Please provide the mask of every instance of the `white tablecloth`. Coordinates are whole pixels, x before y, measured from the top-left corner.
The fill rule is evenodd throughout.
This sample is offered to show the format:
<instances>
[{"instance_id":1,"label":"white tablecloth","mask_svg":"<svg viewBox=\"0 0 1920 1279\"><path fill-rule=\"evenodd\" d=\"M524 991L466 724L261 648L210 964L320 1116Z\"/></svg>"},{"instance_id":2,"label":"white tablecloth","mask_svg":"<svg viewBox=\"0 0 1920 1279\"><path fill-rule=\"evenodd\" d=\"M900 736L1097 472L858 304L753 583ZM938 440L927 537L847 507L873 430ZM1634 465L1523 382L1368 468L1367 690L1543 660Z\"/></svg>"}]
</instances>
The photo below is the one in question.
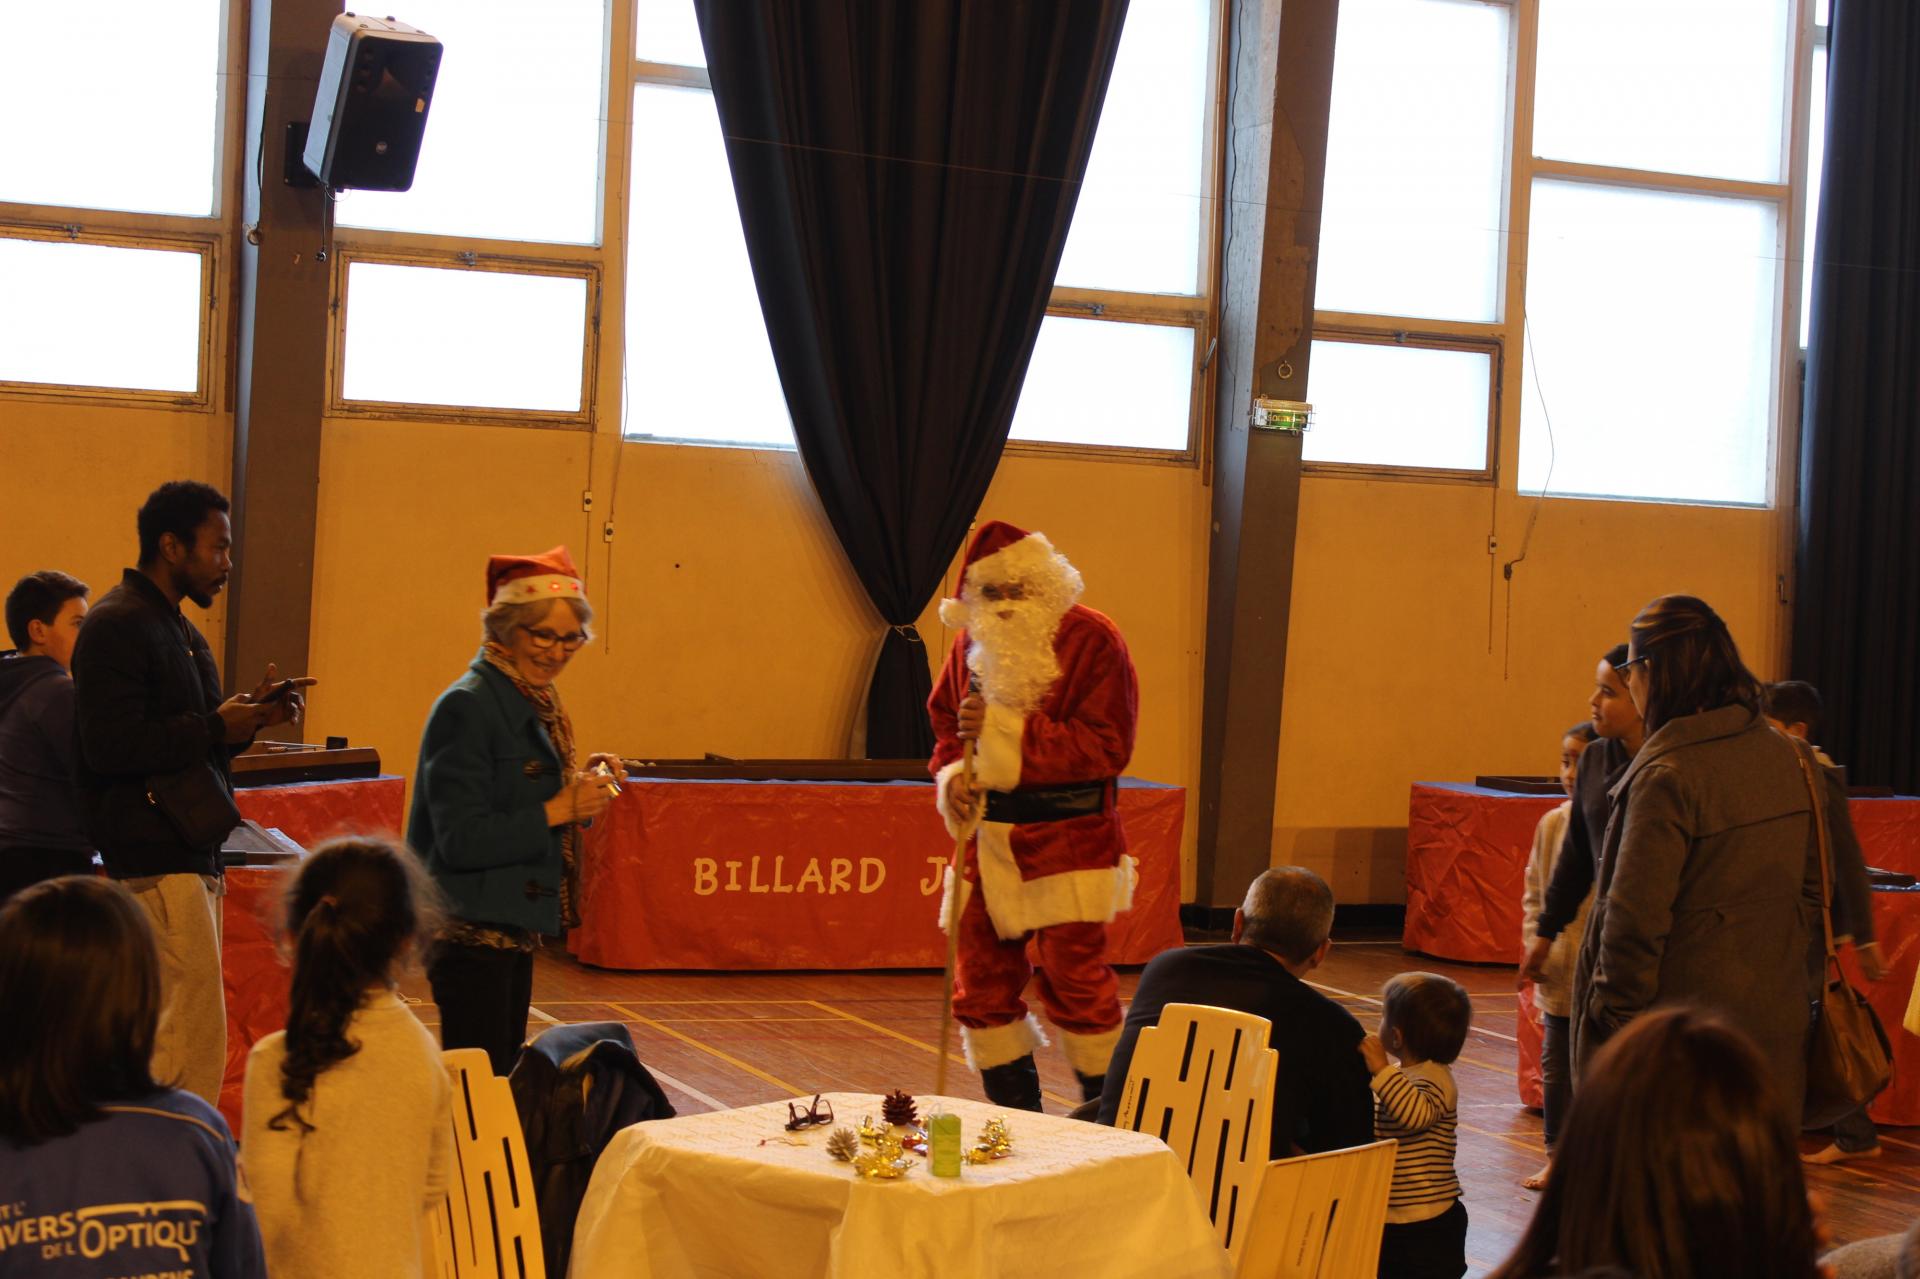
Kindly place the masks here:
<instances>
[{"instance_id":1,"label":"white tablecloth","mask_svg":"<svg viewBox=\"0 0 1920 1279\"><path fill-rule=\"evenodd\" d=\"M680 1279L689 1275L762 1279L813 1276L901 1279L910 1276L1021 1276L1174 1279L1189 1276L1223 1279L1229 1272L1224 1253L1180 1163L1163 1143L1147 1135L963 1100L920 1099L921 1115L943 1108L961 1115L964 1144L972 1145L989 1116L1006 1113L1016 1153L992 1164L966 1165L959 1180L932 1177L923 1158L897 1182L865 1182L823 1150L832 1127L856 1128L865 1114L879 1121L880 1098L869 1094L829 1094L836 1124L785 1134L785 1102L638 1124L619 1133L598 1162L579 1215L570 1272L574 1279Z\"/></svg>"}]
</instances>

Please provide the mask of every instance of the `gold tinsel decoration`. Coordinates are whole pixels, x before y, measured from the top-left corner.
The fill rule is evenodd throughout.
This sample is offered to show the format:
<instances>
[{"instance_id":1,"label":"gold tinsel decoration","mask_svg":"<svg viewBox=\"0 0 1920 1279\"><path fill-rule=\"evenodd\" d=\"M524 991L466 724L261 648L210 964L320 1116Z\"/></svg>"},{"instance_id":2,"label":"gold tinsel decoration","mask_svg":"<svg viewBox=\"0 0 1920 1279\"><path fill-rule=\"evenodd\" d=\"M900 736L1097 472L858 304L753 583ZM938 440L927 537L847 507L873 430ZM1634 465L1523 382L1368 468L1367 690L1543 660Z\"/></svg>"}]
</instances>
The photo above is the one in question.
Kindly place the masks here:
<instances>
[{"instance_id":1,"label":"gold tinsel decoration","mask_svg":"<svg viewBox=\"0 0 1920 1279\"><path fill-rule=\"evenodd\" d=\"M852 1162L860 1152L860 1141L854 1130L843 1127L835 1130L829 1137L825 1147L828 1155L841 1162Z\"/></svg>"},{"instance_id":2,"label":"gold tinsel decoration","mask_svg":"<svg viewBox=\"0 0 1920 1279\"><path fill-rule=\"evenodd\" d=\"M887 1124L907 1128L917 1127L919 1123L915 1098L901 1090L894 1090L883 1098L883 1119Z\"/></svg>"},{"instance_id":3,"label":"gold tinsel decoration","mask_svg":"<svg viewBox=\"0 0 1920 1279\"><path fill-rule=\"evenodd\" d=\"M905 1155L900 1137L889 1130L879 1134L873 1148L858 1155L853 1161L856 1173L866 1180L893 1180L902 1177L911 1168L913 1161Z\"/></svg>"},{"instance_id":4,"label":"gold tinsel decoration","mask_svg":"<svg viewBox=\"0 0 1920 1279\"><path fill-rule=\"evenodd\" d=\"M978 1142L965 1152L964 1157L967 1163L976 1165L1005 1158L1012 1154L1012 1134L1004 1116L996 1116L988 1120L983 1128Z\"/></svg>"}]
</instances>

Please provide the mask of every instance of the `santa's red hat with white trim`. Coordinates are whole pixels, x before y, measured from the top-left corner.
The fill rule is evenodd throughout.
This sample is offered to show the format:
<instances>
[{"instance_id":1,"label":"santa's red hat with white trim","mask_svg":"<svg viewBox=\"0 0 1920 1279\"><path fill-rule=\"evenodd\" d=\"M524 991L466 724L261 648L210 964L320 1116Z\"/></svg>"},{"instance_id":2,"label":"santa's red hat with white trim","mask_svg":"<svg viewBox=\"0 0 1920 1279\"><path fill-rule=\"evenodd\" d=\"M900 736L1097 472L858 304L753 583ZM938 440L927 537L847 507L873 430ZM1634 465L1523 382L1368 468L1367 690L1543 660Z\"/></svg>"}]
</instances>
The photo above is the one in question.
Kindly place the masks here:
<instances>
[{"instance_id":1,"label":"santa's red hat with white trim","mask_svg":"<svg viewBox=\"0 0 1920 1279\"><path fill-rule=\"evenodd\" d=\"M586 599L584 585L565 545L560 545L538 555L498 555L489 557L486 573L486 587L489 606L505 604L520 604L553 599Z\"/></svg>"},{"instance_id":2,"label":"santa's red hat with white trim","mask_svg":"<svg viewBox=\"0 0 1920 1279\"><path fill-rule=\"evenodd\" d=\"M1030 532L998 519L982 526L976 533L963 561L961 598L942 601L941 614L944 624L956 628L965 627L967 604L984 586L1023 583L1031 594L1055 602L1061 612L1079 600L1083 587L1081 575L1042 533Z\"/></svg>"}]
</instances>

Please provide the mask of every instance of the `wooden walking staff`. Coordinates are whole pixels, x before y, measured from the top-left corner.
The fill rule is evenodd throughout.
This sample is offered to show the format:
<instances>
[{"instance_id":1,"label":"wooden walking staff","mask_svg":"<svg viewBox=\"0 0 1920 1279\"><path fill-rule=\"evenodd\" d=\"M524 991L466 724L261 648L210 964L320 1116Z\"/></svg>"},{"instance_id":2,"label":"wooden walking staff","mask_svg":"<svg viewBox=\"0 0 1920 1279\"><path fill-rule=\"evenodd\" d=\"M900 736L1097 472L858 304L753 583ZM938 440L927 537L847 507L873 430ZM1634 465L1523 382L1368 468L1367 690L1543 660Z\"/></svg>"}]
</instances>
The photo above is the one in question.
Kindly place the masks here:
<instances>
[{"instance_id":1,"label":"wooden walking staff","mask_svg":"<svg viewBox=\"0 0 1920 1279\"><path fill-rule=\"evenodd\" d=\"M954 1015L953 1010L957 965L957 942L966 851L974 831L975 821L962 823L949 864L950 880L943 920L946 933L946 951L943 984L943 1003L936 1063L935 1096L945 1096ZM974 741L968 740L963 743L961 776L969 793L973 792L973 773Z\"/></svg>"}]
</instances>

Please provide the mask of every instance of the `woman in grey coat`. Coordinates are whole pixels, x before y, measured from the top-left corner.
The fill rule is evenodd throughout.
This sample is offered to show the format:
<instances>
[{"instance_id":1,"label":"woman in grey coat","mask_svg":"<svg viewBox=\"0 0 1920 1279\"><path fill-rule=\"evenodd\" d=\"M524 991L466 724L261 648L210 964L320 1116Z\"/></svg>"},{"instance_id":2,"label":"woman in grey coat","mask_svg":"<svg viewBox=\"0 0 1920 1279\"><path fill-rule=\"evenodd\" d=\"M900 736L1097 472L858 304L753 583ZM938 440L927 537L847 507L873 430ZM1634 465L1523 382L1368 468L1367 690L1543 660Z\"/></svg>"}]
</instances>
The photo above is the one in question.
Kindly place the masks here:
<instances>
[{"instance_id":1,"label":"woman in grey coat","mask_svg":"<svg viewBox=\"0 0 1920 1279\"><path fill-rule=\"evenodd\" d=\"M1605 1040L1651 1006L1687 1003L1715 1011L1752 1039L1771 1068L1777 1094L1798 1126L1810 1012L1806 959L1810 926L1818 925L1808 895L1808 874L1818 875L1810 799L1794 746L1760 715L1760 684L1744 665L1724 622L1702 600L1668 595L1648 604L1632 622L1628 659L1621 667L1648 734L1640 752L1616 784L1587 931L1576 971L1572 1017L1575 1082Z\"/></svg>"}]
</instances>

